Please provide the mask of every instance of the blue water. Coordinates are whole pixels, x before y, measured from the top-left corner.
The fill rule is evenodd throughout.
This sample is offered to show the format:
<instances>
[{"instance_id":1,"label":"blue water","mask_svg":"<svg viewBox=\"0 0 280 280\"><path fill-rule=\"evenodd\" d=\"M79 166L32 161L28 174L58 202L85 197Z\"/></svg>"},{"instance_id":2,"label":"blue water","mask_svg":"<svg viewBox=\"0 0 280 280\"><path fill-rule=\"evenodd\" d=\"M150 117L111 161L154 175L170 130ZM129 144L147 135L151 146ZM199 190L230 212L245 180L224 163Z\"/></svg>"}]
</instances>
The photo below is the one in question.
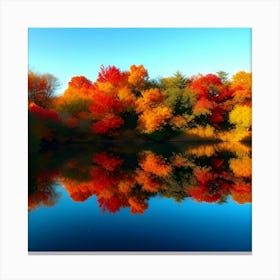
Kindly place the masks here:
<instances>
[{"instance_id":1,"label":"blue water","mask_svg":"<svg viewBox=\"0 0 280 280\"><path fill-rule=\"evenodd\" d=\"M41 207L29 212L28 227L28 251L35 251L230 251L235 252L252 250L252 228L251 215L252 207L251 203L239 204L228 198L227 202L222 204L210 203L199 203L188 198L179 203L174 200L158 196L150 198L148 202L149 206L143 215L139 214L132 215L129 208L123 208L118 212L113 214L101 211L94 195L84 202L76 202L71 199L65 189L59 185L55 188L61 195L59 202L51 207Z\"/></svg>"}]
</instances>

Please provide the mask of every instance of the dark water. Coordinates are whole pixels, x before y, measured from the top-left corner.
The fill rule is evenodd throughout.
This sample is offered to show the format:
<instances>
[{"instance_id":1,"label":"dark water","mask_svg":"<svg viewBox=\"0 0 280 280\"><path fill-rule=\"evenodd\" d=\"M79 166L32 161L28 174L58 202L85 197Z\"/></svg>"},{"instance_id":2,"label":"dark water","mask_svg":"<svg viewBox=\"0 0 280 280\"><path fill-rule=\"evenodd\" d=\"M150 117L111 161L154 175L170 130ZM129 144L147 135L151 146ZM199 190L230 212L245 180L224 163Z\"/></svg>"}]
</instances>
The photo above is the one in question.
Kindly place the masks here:
<instances>
[{"instance_id":1,"label":"dark water","mask_svg":"<svg viewBox=\"0 0 280 280\"><path fill-rule=\"evenodd\" d=\"M232 252L252 250L251 200L251 147L240 143L227 143L203 145L194 145L182 143L135 145L128 143L117 143L98 147L81 145L63 147L46 151L29 157L29 203L28 247L29 251L226 251Z\"/></svg>"}]
</instances>

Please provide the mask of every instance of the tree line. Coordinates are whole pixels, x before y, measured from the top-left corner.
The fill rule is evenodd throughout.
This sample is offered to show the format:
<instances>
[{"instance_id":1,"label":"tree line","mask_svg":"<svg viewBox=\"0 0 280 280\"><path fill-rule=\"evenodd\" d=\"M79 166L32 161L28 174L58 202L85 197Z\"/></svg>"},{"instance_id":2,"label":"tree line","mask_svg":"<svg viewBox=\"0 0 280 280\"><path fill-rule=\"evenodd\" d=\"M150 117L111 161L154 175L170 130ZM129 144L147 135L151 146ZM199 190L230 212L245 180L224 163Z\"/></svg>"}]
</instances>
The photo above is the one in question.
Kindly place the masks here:
<instances>
[{"instance_id":1,"label":"tree line","mask_svg":"<svg viewBox=\"0 0 280 280\"><path fill-rule=\"evenodd\" d=\"M59 80L51 74L40 74L29 71L28 77L29 142L37 146L54 142L81 141L93 141L111 138L124 140L139 137L159 141L179 137L191 137L195 139L231 141L238 141L251 138L252 116L251 72L239 71L230 78L222 71L205 75L199 74L188 77L177 71L173 76L157 79L150 79L147 71L143 65L132 65L128 71L122 71L115 66L101 66L97 79L93 82L83 76L76 76L71 78L65 91L60 96L55 96L54 92L59 86Z\"/></svg>"}]
</instances>

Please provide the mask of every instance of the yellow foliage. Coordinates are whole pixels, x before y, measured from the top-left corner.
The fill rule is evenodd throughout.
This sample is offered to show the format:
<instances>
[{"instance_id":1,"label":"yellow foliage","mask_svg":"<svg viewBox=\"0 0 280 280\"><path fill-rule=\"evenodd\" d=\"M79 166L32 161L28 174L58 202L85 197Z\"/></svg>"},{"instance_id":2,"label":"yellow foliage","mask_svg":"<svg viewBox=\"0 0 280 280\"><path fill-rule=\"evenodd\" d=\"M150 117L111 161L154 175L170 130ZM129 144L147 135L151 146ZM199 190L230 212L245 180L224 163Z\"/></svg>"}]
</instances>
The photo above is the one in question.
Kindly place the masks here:
<instances>
[{"instance_id":1,"label":"yellow foliage","mask_svg":"<svg viewBox=\"0 0 280 280\"><path fill-rule=\"evenodd\" d=\"M160 130L161 126L165 125L167 122L172 116L172 110L169 108L165 106L159 106L157 107L145 110L139 117L138 122L139 129L143 131L145 133L151 133L157 130Z\"/></svg>"},{"instance_id":2,"label":"yellow foliage","mask_svg":"<svg viewBox=\"0 0 280 280\"><path fill-rule=\"evenodd\" d=\"M239 127L244 128L250 128L252 124L252 108L248 106L236 105L233 110L229 113L229 121Z\"/></svg>"},{"instance_id":3,"label":"yellow foliage","mask_svg":"<svg viewBox=\"0 0 280 280\"><path fill-rule=\"evenodd\" d=\"M196 135L202 137L211 137L215 138L215 130L212 126L208 125L206 127L198 126L198 127L187 130L186 133L189 134Z\"/></svg>"},{"instance_id":4,"label":"yellow foliage","mask_svg":"<svg viewBox=\"0 0 280 280\"><path fill-rule=\"evenodd\" d=\"M211 157L215 152L215 150L214 145L200 145L200 146L193 148L189 150L187 150L187 153L190 154L194 155L198 157L204 156Z\"/></svg>"},{"instance_id":5,"label":"yellow foliage","mask_svg":"<svg viewBox=\"0 0 280 280\"><path fill-rule=\"evenodd\" d=\"M216 145L218 150L224 150L232 152L236 154L238 158L250 156L251 152L251 147L243 144L239 142L233 141L229 141L225 142L222 142Z\"/></svg>"},{"instance_id":6,"label":"yellow foliage","mask_svg":"<svg viewBox=\"0 0 280 280\"><path fill-rule=\"evenodd\" d=\"M242 128L237 128L229 131L221 132L217 133L217 138L218 138L223 141L239 141L249 136L251 136L251 132L246 129Z\"/></svg>"}]
</instances>

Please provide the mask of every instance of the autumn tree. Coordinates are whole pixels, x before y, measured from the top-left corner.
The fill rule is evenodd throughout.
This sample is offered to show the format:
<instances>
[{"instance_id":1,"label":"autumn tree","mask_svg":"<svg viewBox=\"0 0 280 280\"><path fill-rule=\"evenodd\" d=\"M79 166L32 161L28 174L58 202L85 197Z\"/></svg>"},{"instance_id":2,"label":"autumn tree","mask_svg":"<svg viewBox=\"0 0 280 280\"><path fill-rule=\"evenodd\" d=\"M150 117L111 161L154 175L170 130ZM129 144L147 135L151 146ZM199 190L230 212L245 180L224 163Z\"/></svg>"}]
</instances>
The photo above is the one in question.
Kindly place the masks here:
<instances>
[{"instance_id":1,"label":"autumn tree","mask_svg":"<svg viewBox=\"0 0 280 280\"><path fill-rule=\"evenodd\" d=\"M196 101L196 94L192 91L187 88L187 84L191 81L178 71L173 76L161 79L161 86L164 96L164 102L167 106L171 108L173 112L173 117L171 121L171 126L174 131L179 130L185 127L192 118L191 116L193 111L193 107Z\"/></svg>"},{"instance_id":2,"label":"autumn tree","mask_svg":"<svg viewBox=\"0 0 280 280\"><path fill-rule=\"evenodd\" d=\"M128 83L129 83L134 93L134 94L139 95L141 90L144 89L146 81L148 76L148 72L144 67L143 65L135 66L137 65L132 65L130 68L128 79Z\"/></svg>"},{"instance_id":3,"label":"autumn tree","mask_svg":"<svg viewBox=\"0 0 280 280\"><path fill-rule=\"evenodd\" d=\"M251 106L252 90L252 74L248 72L242 71L238 72L232 76L231 88L235 103L242 103Z\"/></svg>"},{"instance_id":4,"label":"autumn tree","mask_svg":"<svg viewBox=\"0 0 280 280\"><path fill-rule=\"evenodd\" d=\"M40 74L29 71L28 74L28 103L32 102L44 108L48 108L50 106L51 102L51 98L56 90L60 87L60 83L58 79L54 75L50 74Z\"/></svg>"},{"instance_id":5,"label":"autumn tree","mask_svg":"<svg viewBox=\"0 0 280 280\"><path fill-rule=\"evenodd\" d=\"M198 130L200 135L204 135L203 131L204 129L210 131L211 127L218 131L229 131L232 127L229 121L229 112L232 108L232 94L227 83L223 83L222 79L224 80L225 73L219 73L221 77L213 74L201 75L193 78L189 86L190 89L197 93L197 101L195 104L193 109L194 117L191 123L191 129L187 132L197 134ZM214 131L209 134L213 136L215 135Z\"/></svg>"},{"instance_id":6,"label":"autumn tree","mask_svg":"<svg viewBox=\"0 0 280 280\"><path fill-rule=\"evenodd\" d=\"M119 68L112 66L105 67L102 65L93 91L92 96L91 104L89 108L92 115L94 122L92 126L93 131L98 134L111 136L116 134L119 128L124 124L124 120L120 115L124 112L127 106L131 105L132 102L134 102L134 97L127 87L124 86L127 84L128 74L124 72L121 72Z\"/></svg>"}]
</instances>

